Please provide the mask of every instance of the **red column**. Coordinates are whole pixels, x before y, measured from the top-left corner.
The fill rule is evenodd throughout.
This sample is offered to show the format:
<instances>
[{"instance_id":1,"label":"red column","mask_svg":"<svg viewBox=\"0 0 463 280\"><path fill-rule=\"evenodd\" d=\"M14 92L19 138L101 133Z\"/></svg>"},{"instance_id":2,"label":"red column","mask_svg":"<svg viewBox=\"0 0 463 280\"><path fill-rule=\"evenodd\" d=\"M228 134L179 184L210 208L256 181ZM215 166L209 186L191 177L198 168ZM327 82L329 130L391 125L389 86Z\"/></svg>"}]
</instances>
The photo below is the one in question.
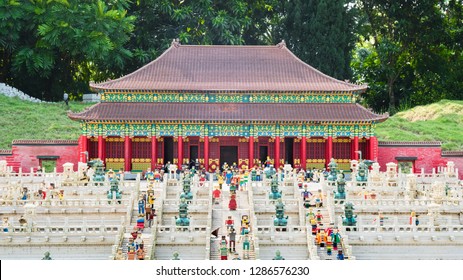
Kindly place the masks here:
<instances>
[{"instance_id":1,"label":"red column","mask_svg":"<svg viewBox=\"0 0 463 280\"><path fill-rule=\"evenodd\" d=\"M378 149L377 144L378 146L377 140L375 136L371 136L370 138L369 145L370 159L376 161L378 157L377 154Z\"/></svg>"},{"instance_id":2,"label":"red column","mask_svg":"<svg viewBox=\"0 0 463 280\"><path fill-rule=\"evenodd\" d=\"M277 136L275 138L275 155L274 159L275 165L275 169L278 169L280 165L280 138L281 137Z\"/></svg>"},{"instance_id":3,"label":"red column","mask_svg":"<svg viewBox=\"0 0 463 280\"><path fill-rule=\"evenodd\" d=\"M328 136L326 143L326 154L325 163L326 167L328 165L330 161L333 156L333 145L332 136Z\"/></svg>"},{"instance_id":4,"label":"red column","mask_svg":"<svg viewBox=\"0 0 463 280\"><path fill-rule=\"evenodd\" d=\"M124 147L124 160L125 164L124 165L124 170L126 171L130 171L131 169L131 161L132 157L131 148L131 142L132 142L129 136L125 136Z\"/></svg>"},{"instance_id":5,"label":"red column","mask_svg":"<svg viewBox=\"0 0 463 280\"><path fill-rule=\"evenodd\" d=\"M359 151L359 140L358 136L354 136L353 143L353 152L352 159L357 160L359 160L359 154L355 151Z\"/></svg>"},{"instance_id":6,"label":"red column","mask_svg":"<svg viewBox=\"0 0 463 280\"><path fill-rule=\"evenodd\" d=\"M178 167L180 171L182 169L183 159L183 140L182 136L178 136Z\"/></svg>"},{"instance_id":7,"label":"red column","mask_svg":"<svg viewBox=\"0 0 463 280\"><path fill-rule=\"evenodd\" d=\"M105 150L105 145L103 136L99 135L101 136L98 136L98 158L104 162L105 160L104 155L105 153L104 148Z\"/></svg>"},{"instance_id":8,"label":"red column","mask_svg":"<svg viewBox=\"0 0 463 280\"><path fill-rule=\"evenodd\" d=\"M254 138L255 137L251 136L249 138L249 145L248 150L249 154L248 159L249 163L248 165L248 169L250 169L254 167Z\"/></svg>"},{"instance_id":9,"label":"red column","mask_svg":"<svg viewBox=\"0 0 463 280\"><path fill-rule=\"evenodd\" d=\"M301 141L301 146L300 148L301 154L300 158L301 162L301 167L305 170L307 168L306 163L306 149L307 145L306 136L302 136Z\"/></svg>"},{"instance_id":10,"label":"red column","mask_svg":"<svg viewBox=\"0 0 463 280\"><path fill-rule=\"evenodd\" d=\"M87 162L88 152L88 140L86 136L81 134L79 144L80 144L79 151L79 161L82 162L86 163Z\"/></svg>"},{"instance_id":11,"label":"red column","mask_svg":"<svg viewBox=\"0 0 463 280\"><path fill-rule=\"evenodd\" d=\"M209 140L208 136L205 136L204 139L204 166L207 172L209 171Z\"/></svg>"},{"instance_id":12,"label":"red column","mask_svg":"<svg viewBox=\"0 0 463 280\"><path fill-rule=\"evenodd\" d=\"M157 140L156 136L152 136L151 139L151 169L154 171L156 169L157 161Z\"/></svg>"}]
</instances>

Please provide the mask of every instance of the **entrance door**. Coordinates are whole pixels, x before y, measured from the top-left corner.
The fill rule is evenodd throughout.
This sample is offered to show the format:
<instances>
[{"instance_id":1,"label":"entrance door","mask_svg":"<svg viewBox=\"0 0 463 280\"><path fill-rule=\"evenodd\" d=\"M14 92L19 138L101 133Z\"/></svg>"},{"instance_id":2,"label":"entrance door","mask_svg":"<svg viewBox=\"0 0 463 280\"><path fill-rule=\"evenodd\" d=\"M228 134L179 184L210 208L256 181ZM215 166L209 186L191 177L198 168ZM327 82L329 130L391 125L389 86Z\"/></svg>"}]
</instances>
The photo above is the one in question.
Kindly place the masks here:
<instances>
[{"instance_id":1,"label":"entrance door","mask_svg":"<svg viewBox=\"0 0 463 280\"><path fill-rule=\"evenodd\" d=\"M165 165L168 161L171 163L173 163L173 137L164 137L164 149L163 153L164 157L164 163Z\"/></svg>"},{"instance_id":2,"label":"entrance door","mask_svg":"<svg viewBox=\"0 0 463 280\"><path fill-rule=\"evenodd\" d=\"M196 159L198 159L198 146L196 145L192 146L190 146L189 149L190 154L189 161L189 168L191 169L195 164Z\"/></svg>"},{"instance_id":3,"label":"entrance door","mask_svg":"<svg viewBox=\"0 0 463 280\"><path fill-rule=\"evenodd\" d=\"M293 152L294 142L294 138L285 138L285 163L287 163L293 165Z\"/></svg>"},{"instance_id":4,"label":"entrance door","mask_svg":"<svg viewBox=\"0 0 463 280\"><path fill-rule=\"evenodd\" d=\"M268 146L259 146L259 161L260 159L261 163L265 163L266 159L267 161L268 151Z\"/></svg>"},{"instance_id":5,"label":"entrance door","mask_svg":"<svg viewBox=\"0 0 463 280\"><path fill-rule=\"evenodd\" d=\"M230 166L234 163L238 164L238 146L221 146L220 149L220 165L222 166L225 162Z\"/></svg>"}]
</instances>

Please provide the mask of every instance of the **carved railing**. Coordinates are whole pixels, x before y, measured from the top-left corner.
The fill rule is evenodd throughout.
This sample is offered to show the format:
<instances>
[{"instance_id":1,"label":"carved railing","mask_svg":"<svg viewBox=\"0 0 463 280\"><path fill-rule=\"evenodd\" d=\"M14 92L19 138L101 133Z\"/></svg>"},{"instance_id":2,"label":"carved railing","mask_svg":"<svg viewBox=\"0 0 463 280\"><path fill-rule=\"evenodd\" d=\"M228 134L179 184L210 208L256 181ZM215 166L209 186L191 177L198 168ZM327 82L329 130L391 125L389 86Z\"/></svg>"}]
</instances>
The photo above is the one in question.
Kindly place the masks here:
<instances>
[{"instance_id":1,"label":"carved railing","mask_svg":"<svg viewBox=\"0 0 463 280\"><path fill-rule=\"evenodd\" d=\"M261 183L259 182L251 182L251 186L248 189L248 199L249 207L250 223L251 231L250 231L252 243L254 251L255 259L259 259L260 258L260 254L259 239L255 231L257 228L257 218L255 212L254 197L254 193L252 183L255 183L257 187Z\"/></svg>"}]
</instances>

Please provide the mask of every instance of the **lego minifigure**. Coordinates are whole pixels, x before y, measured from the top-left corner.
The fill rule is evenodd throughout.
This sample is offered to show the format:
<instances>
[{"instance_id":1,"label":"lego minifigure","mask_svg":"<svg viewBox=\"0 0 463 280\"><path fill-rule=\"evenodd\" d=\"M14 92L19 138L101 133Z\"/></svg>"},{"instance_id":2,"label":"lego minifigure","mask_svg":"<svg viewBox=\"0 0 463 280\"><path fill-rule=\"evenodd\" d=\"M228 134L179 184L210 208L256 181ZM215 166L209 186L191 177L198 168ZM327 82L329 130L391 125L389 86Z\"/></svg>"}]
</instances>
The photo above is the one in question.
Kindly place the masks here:
<instances>
[{"instance_id":1,"label":"lego minifigure","mask_svg":"<svg viewBox=\"0 0 463 280\"><path fill-rule=\"evenodd\" d=\"M117 251L116 255L114 259L117 260L125 260L125 257L124 256L121 248L120 247Z\"/></svg>"},{"instance_id":2,"label":"lego minifigure","mask_svg":"<svg viewBox=\"0 0 463 280\"><path fill-rule=\"evenodd\" d=\"M327 255L330 256L332 255L333 246L332 239L330 235L327 235L326 247L327 251Z\"/></svg>"},{"instance_id":3,"label":"lego minifigure","mask_svg":"<svg viewBox=\"0 0 463 280\"><path fill-rule=\"evenodd\" d=\"M138 201L138 213L140 214L144 214L145 212L145 205L146 203L144 198L142 197L144 196L140 196L139 200Z\"/></svg>"},{"instance_id":4,"label":"lego minifigure","mask_svg":"<svg viewBox=\"0 0 463 280\"><path fill-rule=\"evenodd\" d=\"M222 240L221 243L221 248L220 246L219 251L221 259L222 260L227 260L228 258L228 251L226 243L226 241Z\"/></svg>"},{"instance_id":5,"label":"lego minifigure","mask_svg":"<svg viewBox=\"0 0 463 280\"><path fill-rule=\"evenodd\" d=\"M231 195L228 207L229 207L230 210L236 210L237 208L237 204L236 200L235 195Z\"/></svg>"},{"instance_id":6,"label":"lego minifigure","mask_svg":"<svg viewBox=\"0 0 463 280\"><path fill-rule=\"evenodd\" d=\"M323 194L321 189L319 189L317 195L316 194L315 204L317 208L318 208L323 206Z\"/></svg>"},{"instance_id":7,"label":"lego minifigure","mask_svg":"<svg viewBox=\"0 0 463 280\"><path fill-rule=\"evenodd\" d=\"M9 230L10 225L9 220L9 218L8 217L4 217L3 220L2 226L3 230L1 231L6 232L10 231Z\"/></svg>"},{"instance_id":8,"label":"lego minifigure","mask_svg":"<svg viewBox=\"0 0 463 280\"><path fill-rule=\"evenodd\" d=\"M144 260L145 257L145 253L143 248L143 244L140 244L140 245L136 252L137 258L139 260Z\"/></svg>"},{"instance_id":9,"label":"lego minifigure","mask_svg":"<svg viewBox=\"0 0 463 280\"><path fill-rule=\"evenodd\" d=\"M128 246L127 260L135 260L135 254L136 256L135 247L130 246L129 248Z\"/></svg>"},{"instance_id":10,"label":"lego minifigure","mask_svg":"<svg viewBox=\"0 0 463 280\"><path fill-rule=\"evenodd\" d=\"M250 242L248 234L245 234L243 244L243 254L245 259L248 259L249 258Z\"/></svg>"},{"instance_id":11,"label":"lego minifigure","mask_svg":"<svg viewBox=\"0 0 463 280\"><path fill-rule=\"evenodd\" d=\"M234 224L234 219L233 221L232 216L228 216L227 220L225 220L225 225L226 225L228 230L230 230L230 228L233 228Z\"/></svg>"},{"instance_id":12,"label":"lego minifigure","mask_svg":"<svg viewBox=\"0 0 463 280\"><path fill-rule=\"evenodd\" d=\"M144 228L144 223L145 219L144 218L144 214L139 214L138 218L136 222L138 228L143 230Z\"/></svg>"},{"instance_id":13,"label":"lego minifigure","mask_svg":"<svg viewBox=\"0 0 463 280\"><path fill-rule=\"evenodd\" d=\"M334 229L334 230L331 234L331 240L333 244L333 249L336 250L337 250L337 245L341 243L341 239L342 239L338 229Z\"/></svg>"},{"instance_id":14,"label":"lego minifigure","mask_svg":"<svg viewBox=\"0 0 463 280\"><path fill-rule=\"evenodd\" d=\"M229 251L231 252L235 252L236 233L235 229L233 227L230 229L229 236Z\"/></svg>"},{"instance_id":15,"label":"lego minifigure","mask_svg":"<svg viewBox=\"0 0 463 280\"><path fill-rule=\"evenodd\" d=\"M344 255L341 249L339 251L338 249L337 260L344 260Z\"/></svg>"},{"instance_id":16,"label":"lego minifigure","mask_svg":"<svg viewBox=\"0 0 463 280\"><path fill-rule=\"evenodd\" d=\"M219 186L216 186L213 192L212 193L214 204L218 204L220 200L221 194L221 189L220 191Z\"/></svg>"},{"instance_id":17,"label":"lego minifigure","mask_svg":"<svg viewBox=\"0 0 463 280\"><path fill-rule=\"evenodd\" d=\"M322 215L320 210L317 210L316 219L318 224L321 224L323 217L323 215Z\"/></svg>"}]
</instances>

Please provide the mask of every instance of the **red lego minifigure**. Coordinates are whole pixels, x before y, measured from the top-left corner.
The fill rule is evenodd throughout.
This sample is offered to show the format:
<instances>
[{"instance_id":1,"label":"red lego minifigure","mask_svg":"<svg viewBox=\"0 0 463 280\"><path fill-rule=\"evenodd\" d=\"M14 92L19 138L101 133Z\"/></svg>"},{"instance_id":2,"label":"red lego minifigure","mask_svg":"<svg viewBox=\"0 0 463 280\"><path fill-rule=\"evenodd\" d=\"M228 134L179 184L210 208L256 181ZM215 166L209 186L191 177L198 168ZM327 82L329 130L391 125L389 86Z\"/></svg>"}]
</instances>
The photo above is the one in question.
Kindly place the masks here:
<instances>
[{"instance_id":1,"label":"red lego minifigure","mask_svg":"<svg viewBox=\"0 0 463 280\"><path fill-rule=\"evenodd\" d=\"M229 205L229 209L232 210L236 210L237 208L237 203L235 197L235 195L231 195Z\"/></svg>"}]
</instances>

